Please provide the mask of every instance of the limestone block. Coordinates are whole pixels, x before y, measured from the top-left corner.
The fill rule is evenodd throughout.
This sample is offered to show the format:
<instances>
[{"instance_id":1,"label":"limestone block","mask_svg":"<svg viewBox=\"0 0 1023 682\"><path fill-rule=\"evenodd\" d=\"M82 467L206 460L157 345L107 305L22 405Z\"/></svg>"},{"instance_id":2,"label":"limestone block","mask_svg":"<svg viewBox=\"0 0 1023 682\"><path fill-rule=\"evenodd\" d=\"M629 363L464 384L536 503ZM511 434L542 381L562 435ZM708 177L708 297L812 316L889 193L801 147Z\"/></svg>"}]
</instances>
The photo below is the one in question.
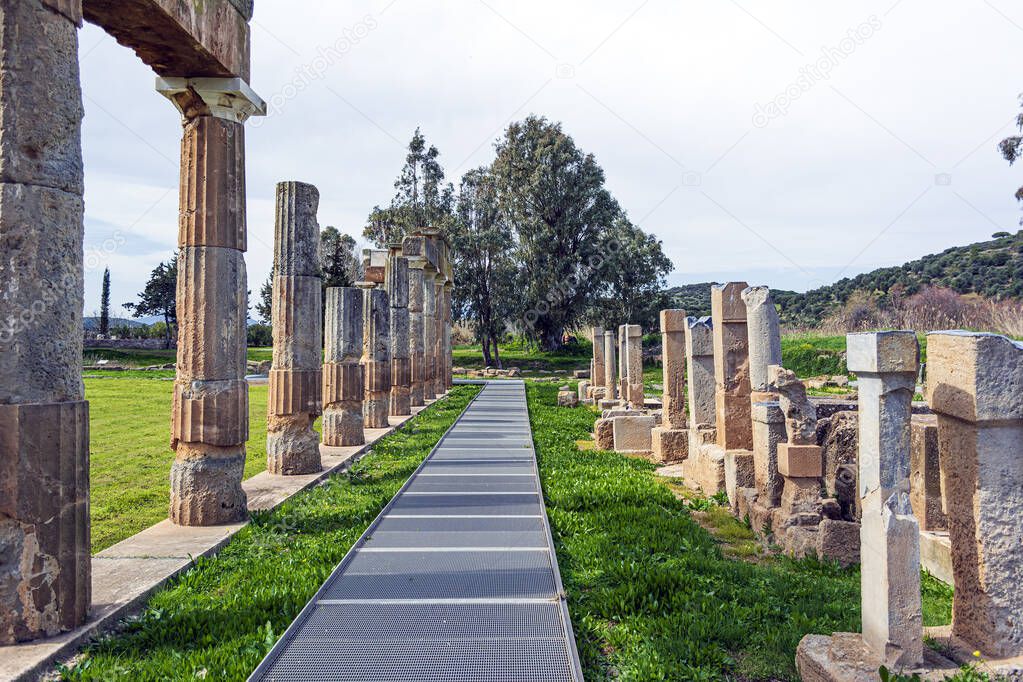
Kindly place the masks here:
<instances>
[{"instance_id":1,"label":"limestone block","mask_svg":"<svg viewBox=\"0 0 1023 682\"><path fill-rule=\"evenodd\" d=\"M818 558L837 562L844 566L858 564L860 560L860 523L826 518L820 521L818 528L816 554Z\"/></svg>"},{"instance_id":2,"label":"limestone block","mask_svg":"<svg viewBox=\"0 0 1023 682\"><path fill-rule=\"evenodd\" d=\"M715 410L719 445L726 450L734 449L753 450L750 400L751 388L749 370L748 337L745 306L740 293L749 285L734 282L724 285L714 285L711 290L712 316L715 321L713 331L715 382Z\"/></svg>"},{"instance_id":3,"label":"limestone block","mask_svg":"<svg viewBox=\"0 0 1023 682\"><path fill-rule=\"evenodd\" d=\"M243 125L211 116L198 116L185 124L181 146L181 176L178 245L229 248L245 252L247 245L245 170L245 141ZM287 271L275 274L307 274Z\"/></svg>"},{"instance_id":4,"label":"limestone block","mask_svg":"<svg viewBox=\"0 0 1023 682\"><path fill-rule=\"evenodd\" d=\"M320 365L323 347L321 320L322 285L320 277L300 276L275 276L273 290L274 304L272 308L274 345L273 350L273 366L277 369L309 369Z\"/></svg>"},{"instance_id":5,"label":"limestone block","mask_svg":"<svg viewBox=\"0 0 1023 682\"><path fill-rule=\"evenodd\" d=\"M710 318L702 318L688 317L685 332L686 373L688 382L689 426L691 431L701 424L716 425L713 333Z\"/></svg>"},{"instance_id":6,"label":"limestone block","mask_svg":"<svg viewBox=\"0 0 1023 682\"><path fill-rule=\"evenodd\" d=\"M86 620L91 600L91 555L89 525L89 431L88 402L78 401L61 403L0 405L0 549L0 645L48 636L72 629Z\"/></svg>"},{"instance_id":7,"label":"limestone block","mask_svg":"<svg viewBox=\"0 0 1023 682\"><path fill-rule=\"evenodd\" d=\"M248 383L244 380L200 381L188 381L179 378L175 383L172 401L172 419L171 432L172 448L179 443L201 443L224 447L242 444L248 440Z\"/></svg>"},{"instance_id":8,"label":"limestone block","mask_svg":"<svg viewBox=\"0 0 1023 682\"><path fill-rule=\"evenodd\" d=\"M923 531L947 530L947 522L943 508L941 476L938 442L938 421L935 415L920 416L914 415L911 424L910 477L910 499L914 514Z\"/></svg>"},{"instance_id":9,"label":"limestone block","mask_svg":"<svg viewBox=\"0 0 1023 682\"><path fill-rule=\"evenodd\" d=\"M246 365L247 278L243 252L230 248L186 246L180 249L178 259L177 312L179 318L177 363L179 380L236 380L244 377Z\"/></svg>"},{"instance_id":10,"label":"limestone block","mask_svg":"<svg viewBox=\"0 0 1023 682\"><path fill-rule=\"evenodd\" d=\"M84 389L81 377L83 285L82 269L83 203L80 196L53 189L6 183L0 185L0 253L4 254L0 268L0 403L21 402L66 402L83 400ZM0 94L0 125L7 125L3 120L8 94L6 81ZM11 141L5 133L0 140L0 155ZM19 9L33 3L15 3Z\"/></svg>"},{"instance_id":11,"label":"limestone block","mask_svg":"<svg viewBox=\"0 0 1023 682\"><path fill-rule=\"evenodd\" d=\"M78 39L76 23L37 2L6 2L0 10L0 46L3 56L0 72L4 86L0 98L0 127L4 131L0 143L0 183L13 183L54 189L80 198L84 191L81 143L81 125L83 110L78 59Z\"/></svg>"},{"instance_id":12,"label":"limestone block","mask_svg":"<svg viewBox=\"0 0 1023 682\"><path fill-rule=\"evenodd\" d=\"M743 488L754 488L755 482L753 452L744 450L731 450L725 452L724 465L725 488L731 509L737 510L738 498L738 489Z\"/></svg>"},{"instance_id":13,"label":"limestone block","mask_svg":"<svg viewBox=\"0 0 1023 682\"><path fill-rule=\"evenodd\" d=\"M594 433L597 450L610 451L614 450L614 434L613 423L611 419L598 419L594 425Z\"/></svg>"},{"instance_id":14,"label":"limestone block","mask_svg":"<svg viewBox=\"0 0 1023 682\"><path fill-rule=\"evenodd\" d=\"M652 431L656 424L655 418L649 416L623 416L611 418L615 451L624 453L641 454L649 454L652 450Z\"/></svg>"},{"instance_id":15,"label":"limestone block","mask_svg":"<svg viewBox=\"0 0 1023 682\"><path fill-rule=\"evenodd\" d=\"M699 490L708 497L725 490L725 451L714 443L701 446L695 450L691 447L689 457L682 463L684 479L689 486Z\"/></svg>"},{"instance_id":16,"label":"limestone block","mask_svg":"<svg viewBox=\"0 0 1023 682\"><path fill-rule=\"evenodd\" d=\"M211 526L238 522L247 518L247 497L241 485L246 458L244 445L225 447L214 446L204 443L179 443L176 449L176 457L171 469L170 520L175 524L189 526Z\"/></svg>"},{"instance_id":17,"label":"limestone block","mask_svg":"<svg viewBox=\"0 0 1023 682\"><path fill-rule=\"evenodd\" d=\"M591 385L589 381L580 381L577 388L577 393L580 400L590 399L590 395Z\"/></svg>"},{"instance_id":18,"label":"limestone block","mask_svg":"<svg viewBox=\"0 0 1023 682\"><path fill-rule=\"evenodd\" d=\"M954 573L952 559L951 543L948 532L922 530L920 540L921 566L937 579L949 585L954 585Z\"/></svg>"},{"instance_id":19,"label":"limestone block","mask_svg":"<svg viewBox=\"0 0 1023 682\"><path fill-rule=\"evenodd\" d=\"M610 330L606 330L604 334L604 375L605 381L604 386L607 391L607 399L614 399L616 396L616 388L618 385L618 373L616 357L616 345L614 332Z\"/></svg>"},{"instance_id":20,"label":"limestone block","mask_svg":"<svg viewBox=\"0 0 1023 682\"><path fill-rule=\"evenodd\" d=\"M323 377L321 369L294 370L290 369L273 369L269 372L268 401L268 415L273 416L295 415L300 413L319 415L322 411L322 401L321 394Z\"/></svg>"},{"instance_id":21,"label":"limestone block","mask_svg":"<svg viewBox=\"0 0 1023 682\"><path fill-rule=\"evenodd\" d=\"M656 427L652 433L653 453L655 460L661 463L673 463L685 460L689 453L689 429L672 429L665 427Z\"/></svg>"},{"instance_id":22,"label":"limestone block","mask_svg":"<svg viewBox=\"0 0 1023 682\"><path fill-rule=\"evenodd\" d=\"M579 403L579 398L577 393L570 390L566 391L560 391L558 395L558 407L569 407L571 408L578 407Z\"/></svg>"},{"instance_id":23,"label":"limestone block","mask_svg":"<svg viewBox=\"0 0 1023 682\"><path fill-rule=\"evenodd\" d=\"M800 478L818 478L823 475L822 458L822 451L820 447L815 445L796 445L788 443L780 443L777 448L778 464L778 471L783 477Z\"/></svg>"},{"instance_id":24,"label":"limestone block","mask_svg":"<svg viewBox=\"0 0 1023 682\"><path fill-rule=\"evenodd\" d=\"M591 375L592 385L599 386L604 386L606 382L605 338L605 330L601 327L593 327L591 331L591 336L593 348L593 357L591 365Z\"/></svg>"}]
</instances>

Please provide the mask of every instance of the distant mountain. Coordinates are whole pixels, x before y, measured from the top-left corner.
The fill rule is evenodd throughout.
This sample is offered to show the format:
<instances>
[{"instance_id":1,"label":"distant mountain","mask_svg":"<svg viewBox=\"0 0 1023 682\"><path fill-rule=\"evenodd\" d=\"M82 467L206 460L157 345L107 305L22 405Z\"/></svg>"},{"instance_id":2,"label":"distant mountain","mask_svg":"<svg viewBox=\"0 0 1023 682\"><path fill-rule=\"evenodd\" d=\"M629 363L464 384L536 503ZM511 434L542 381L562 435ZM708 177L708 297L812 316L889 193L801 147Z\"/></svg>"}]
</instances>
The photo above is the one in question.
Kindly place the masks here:
<instances>
[{"instance_id":1,"label":"distant mountain","mask_svg":"<svg viewBox=\"0 0 1023 682\"><path fill-rule=\"evenodd\" d=\"M850 278L844 278L833 284L803 293L785 290L771 290L783 323L801 327L815 327L847 301L854 292L863 291L875 295L883 305L894 288L901 287L903 295L910 296L929 284L951 289L961 294L976 294L995 299L1023 299L1023 229L1015 234L1004 232L996 233L991 240L947 249L939 254L928 255L900 266L882 268ZM685 309L688 314L696 316L710 315L710 290L712 282L673 287L665 292L671 297L674 307Z\"/></svg>"},{"instance_id":2,"label":"distant mountain","mask_svg":"<svg viewBox=\"0 0 1023 682\"><path fill-rule=\"evenodd\" d=\"M900 287L905 295L912 295L929 284L951 289L961 294L976 294L995 299L1023 299L1023 229L1014 235L1006 232L995 233L992 240L947 249L939 254L928 255L900 266L882 268L850 278L845 278L831 285L803 293L784 291L773 291L774 300L779 304L782 321L792 325L811 327L818 324L837 308L843 305L855 291L864 291L875 295L883 305L895 287Z\"/></svg>"}]
</instances>

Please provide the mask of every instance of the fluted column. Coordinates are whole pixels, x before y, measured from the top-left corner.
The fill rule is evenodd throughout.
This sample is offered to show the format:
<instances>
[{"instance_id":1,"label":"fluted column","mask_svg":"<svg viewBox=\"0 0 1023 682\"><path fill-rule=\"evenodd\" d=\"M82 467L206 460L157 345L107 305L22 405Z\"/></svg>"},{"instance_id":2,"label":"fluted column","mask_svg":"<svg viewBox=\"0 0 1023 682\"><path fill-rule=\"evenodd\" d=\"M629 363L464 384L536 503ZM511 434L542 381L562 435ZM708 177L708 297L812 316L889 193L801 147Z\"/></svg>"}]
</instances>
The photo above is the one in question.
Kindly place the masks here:
<instances>
[{"instance_id":1,"label":"fluted column","mask_svg":"<svg viewBox=\"0 0 1023 682\"><path fill-rule=\"evenodd\" d=\"M364 424L366 428L385 428L389 427L391 369L390 364L390 308L387 292L371 283L359 283L364 293L363 316L364 340L362 362L365 374Z\"/></svg>"},{"instance_id":2,"label":"fluted column","mask_svg":"<svg viewBox=\"0 0 1023 682\"><path fill-rule=\"evenodd\" d=\"M77 26L81 21L80 2L0 1L0 140L0 319L0 645L55 635L85 621L91 601L89 505L89 413L81 377L83 324L83 172L80 137L83 112L79 79Z\"/></svg>"},{"instance_id":3,"label":"fluted column","mask_svg":"<svg viewBox=\"0 0 1023 682\"><path fill-rule=\"evenodd\" d=\"M312 425L321 411L322 289L319 261L319 227L316 217L320 194L314 186L298 182L278 183L275 243L275 267L273 293L273 363L269 374L268 403L267 468L272 474L289 475L314 473L321 469L319 438Z\"/></svg>"},{"instance_id":4,"label":"fluted column","mask_svg":"<svg viewBox=\"0 0 1023 682\"><path fill-rule=\"evenodd\" d=\"M436 385L436 352L437 306L436 285L437 271L428 265L423 271L424 291L423 336L424 361L423 368L423 377L424 399L429 400L437 399Z\"/></svg>"},{"instance_id":5,"label":"fluted column","mask_svg":"<svg viewBox=\"0 0 1023 682\"><path fill-rule=\"evenodd\" d=\"M439 277L435 284L435 296L436 302L435 325L433 333L434 354L433 359L434 373L433 371L434 392L438 397L446 393L446 382L444 378L444 369L446 365L444 344L445 314L444 310L445 282Z\"/></svg>"},{"instance_id":6,"label":"fluted column","mask_svg":"<svg viewBox=\"0 0 1023 682\"><path fill-rule=\"evenodd\" d=\"M390 416L407 416L412 414L411 389L411 376L409 290L410 272L408 259L401 255L401 244L394 244L390 246L385 282L390 304L391 381L390 400Z\"/></svg>"},{"instance_id":7,"label":"fluted column","mask_svg":"<svg viewBox=\"0 0 1023 682\"><path fill-rule=\"evenodd\" d=\"M424 389L425 378L424 311L425 287L424 283L425 271L425 260L418 258L410 258L409 287L409 336L410 358L410 402L412 406L425 406Z\"/></svg>"},{"instance_id":8,"label":"fluted column","mask_svg":"<svg viewBox=\"0 0 1023 682\"><path fill-rule=\"evenodd\" d=\"M246 244L245 163L244 122L249 115L266 111L263 102L239 79L202 79L201 86L185 79L162 79L157 88L174 102L184 117L181 170L177 299L178 335L177 371L173 398L171 443L176 455L171 471L170 519L176 524L205 526L236 522L247 518L246 496L241 487L248 435L248 387L245 379L246 355L247 283L244 255Z\"/></svg>"},{"instance_id":9,"label":"fluted column","mask_svg":"<svg viewBox=\"0 0 1023 682\"><path fill-rule=\"evenodd\" d=\"M365 444L363 404L365 397L364 369L362 363L364 348L364 294L362 289L331 287L326 290L325 345L323 376L323 398L322 443L328 446L349 446Z\"/></svg>"},{"instance_id":10,"label":"fluted column","mask_svg":"<svg viewBox=\"0 0 1023 682\"><path fill-rule=\"evenodd\" d=\"M453 378L453 351L452 342L453 310L452 312L454 282L450 279L445 283L444 294L444 336L443 340L444 344L444 385L446 390L454 387Z\"/></svg>"}]
</instances>

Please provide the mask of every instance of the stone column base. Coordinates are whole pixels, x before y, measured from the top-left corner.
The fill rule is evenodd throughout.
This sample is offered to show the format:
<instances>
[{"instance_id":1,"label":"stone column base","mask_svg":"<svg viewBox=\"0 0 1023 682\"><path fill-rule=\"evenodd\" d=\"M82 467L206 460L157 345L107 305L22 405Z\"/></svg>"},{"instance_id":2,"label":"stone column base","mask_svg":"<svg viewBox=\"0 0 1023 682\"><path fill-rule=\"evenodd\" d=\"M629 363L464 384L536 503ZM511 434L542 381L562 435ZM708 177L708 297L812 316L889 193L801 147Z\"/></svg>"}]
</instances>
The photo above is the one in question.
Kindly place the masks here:
<instances>
[{"instance_id":1,"label":"stone column base","mask_svg":"<svg viewBox=\"0 0 1023 682\"><path fill-rule=\"evenodd\" d=\"M883 661L866 646L860 633L836 633L831 636L817 635L806 635L797 647L796 663L802 682L877 682ZM929 648L925 648L924 665L919 668L890 671L909 677L918 672L923 680L943 680L958 669L957 665Z\"/></svg>"},{"instance_id":2,"label":"stone column base","mask_svg":"<svg viewBox=\"0 0 1023 682\"><path fill-rule=\"evenodd\" d=\"M178 442L176 450L176 458L172 466L170 477L171 487L170 520L177 525L196 526L212 526L244 521L248 516L246 494L241 485L245 463L245 445L219 447L201 443Z\"/></svg>"},{"instance_id":3,"label":"stone column base","mask_svg":"<svg viewBox=\"0 0 1023 682\"><path fill-rule=\"evenodd\" d=\"M652 432L657 423L653 416L616 416L611 419L613 432L614 450L620 453L644 456L649 456L652 451Z\"/></svg>"},{"instance_id":4,"label":"stone column base","mask_svg":"<svg viewBox=\"0 0 1023 682\"><path fill-rule=\"evenodd\" d=\"M670 429L662 427L653 429L653 456L656 461L662 463L676 463L685 460L689 455L689 429Z\"/></svg>"},{"instance_id":5,"label":"stone column base","mask_svg":"<svg viewBox=\"0 0 1023 682\"><path fill-rule=\"evenodd\" d=\"M337 403L329 405L324 409L321 424L323 445L338 447L353 446L365 444L365 435L364 418L361 401L352 401L348 403Z\"/></svg>"},{"instance_id":6,"label":"stone column base","mask_svg":"<svg viewBox=\"0 0 1023 682\"><path fill-rule=\"evenodd\" d=\"M740 489L755 487L755 472L753 452L748 450L730 450L725 452L724 465L725 490L728 497L729 505L733 513L737 511L739 502L738 497Z\"/></svg>"},{"instance_id":7,"label":"stone column base","mask_svg":"<svg viewBox=\"0 0 1023 682\"><path fill-rule=\"evenodd\" d=\"M690 455L683 463L683 477L686 484L710 497L725 489L725 451L717 445L711 444L706 444L699 447L696 451L690 450Z\"/></svg>"},{"instance_id":8,"label":"stone column base","mask_svg":"<svg viewBox=\"0 0 1023 682\"><path fill-rule=\"evenodd\" d=\"M300 475L316 473L322 470L322 466L319 449L319 438L313 427L314 416L305 414L272 416L268 418L267 449L267 469L269 473L277 475Z\"/></svg>"}]
</instances>

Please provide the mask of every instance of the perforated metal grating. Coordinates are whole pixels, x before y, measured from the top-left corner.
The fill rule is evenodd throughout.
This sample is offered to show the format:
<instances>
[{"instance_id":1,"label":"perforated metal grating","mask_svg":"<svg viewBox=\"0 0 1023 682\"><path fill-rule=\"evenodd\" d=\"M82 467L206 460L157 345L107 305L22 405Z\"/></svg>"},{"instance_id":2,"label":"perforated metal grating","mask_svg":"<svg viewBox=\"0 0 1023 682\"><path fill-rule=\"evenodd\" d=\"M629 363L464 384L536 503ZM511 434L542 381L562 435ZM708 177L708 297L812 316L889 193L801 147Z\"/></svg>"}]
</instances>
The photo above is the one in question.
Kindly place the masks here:
<instances>
[{"instance_id":1,"label":"perforated metal grating","mask_svg":"<svg viewBox=\"0 0 1023 682\"><path fill-rule=\"evenodd\" d=\"M364 534L250 679L257 680L401 681L414 682L528 682L533 681L578 682L582 677L540 490L523 382L489 382L409 481Z\"/></svg>"}]
</instances>

